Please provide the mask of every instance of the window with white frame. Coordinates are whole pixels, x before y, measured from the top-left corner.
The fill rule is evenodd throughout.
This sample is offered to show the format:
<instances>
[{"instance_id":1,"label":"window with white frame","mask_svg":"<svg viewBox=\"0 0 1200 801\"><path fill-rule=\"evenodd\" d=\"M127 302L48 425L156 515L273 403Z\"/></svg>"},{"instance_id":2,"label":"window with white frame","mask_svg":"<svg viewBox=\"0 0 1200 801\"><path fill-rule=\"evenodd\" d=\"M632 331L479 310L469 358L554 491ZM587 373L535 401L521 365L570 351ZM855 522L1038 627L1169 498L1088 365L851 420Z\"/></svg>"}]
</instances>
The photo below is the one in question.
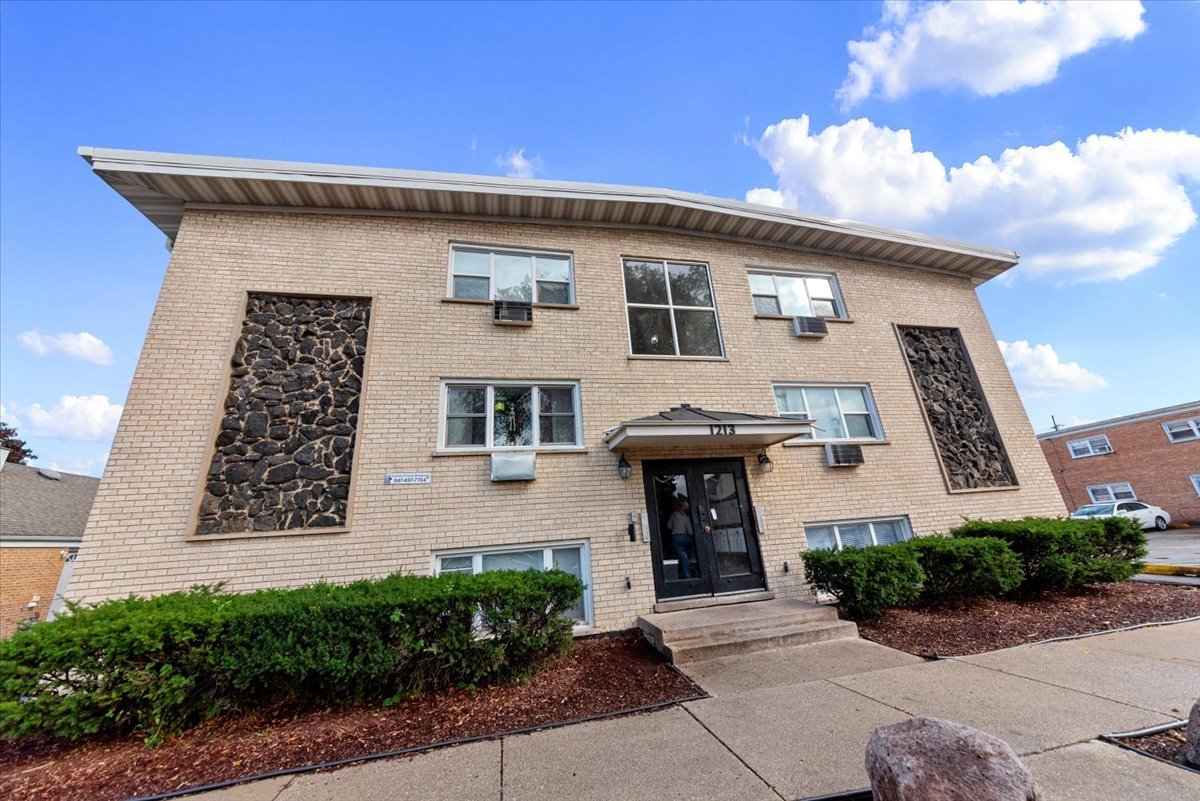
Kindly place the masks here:
<instances>
[{"instance_id":1,"label":"window with white frame","mask_svg":"<svg viewBox=\"0 0 1200 801\"><path fill-rule=\"evenodd\" d=\"M1194 440L1200 438L1200 417L1196 417L1187 419L1164 423L1163 426L1169 440L1173 443Z\"/></svg>"},{"instance_id":2,"label":"window with white frame","mask_svg":"<svg viewBox=\"0 0 1200 801\"><path fill-rule=\"evenodd\" d=\"M498 300L533 302L545 304L570 304L574 303L573 267L571 254L511 249L495 249L454 245L451 250L450 296L457 299Z\"/></svg>"},{"instance_id":3,"label":"window with white frame","mask_svg":"<svg viewBox=\"0 0 1200 801\"><path fill-rule=\"evenodd\" d=\"M465 382L444 382L442 393L443 429L440 441L445 449L492 449L525 448L549 449L580 446L582 439L579 406L579 385L575 382L527 382L523 381Z\"/></svg>"},{"instance_id":4,"label":"window with white frame","mask_svg":"<svg viewBox=\"0 0 1200 801\"><path fill-rule=\"evenodd\" d=\"M1102 434L1088 438L1068 441L1067 446L1072 458L1080 458L1111 453L1113 449L1106 435Z\"/></svg>"},{"instance_id":5,"label":"window with white frame","mask_svg":"<svg viewBox=\"0 0 1200 801\"><path fill-rule=\"evenodd\" d=\"M846 318L845 310L835 276L831 274L805 274L757 271L751 271L748 276L756 313L761 315L810 316L830 318Z\"/></svg>"},{"instance_id":6,"label":"window with white frame","mask_svg":"<svg viewBox=\"0 0 1200 801\"><path fill-rule=\"evenodd\" d=\"M1129 482L1117 482L1113 483L1087 486L1086 490L1093 503L1100 503L1127 500L1136 500L1136 496Z\"/></svg>"},{"instance_id":7,"label":"window with white frame","mask_svg":"<svg viewBox=\"0 0 1200 801\"><path fill-rule=\"evenodd\" d=\"M636 355L695 357L722 357L723 350L708 266L704 264L626 259L623 263L624 282L631 347L631 352Z\"/></svg>"},{"instance_id":8,"label":"window with white frame","mask_svg":"<svg viewBox=\"0 0 1200 801\"><path fill-rule=\"evenodd\" d=\"M882 440L883 432L870 388L866 385L775 385L774 392L778 414L784 417L806 417L813 420L812 432L796 439L837 440Z\"/></svg>"},{"instance_id":9,"label":"window with white frame","mask_svg":"<svg viewBox=\"0 0 1200 801\"><path fill-rule=\"evenodd\" d=\"M906 517L895 517L853 521L842 521L806 525L805 530L808 550L842 550L846 548L858 548L890 544L912 539L911 525Z\"/></svg>"},{"instance_id":10,"label":"window with white frame","mask_svg":"<svg viewBox=\"0 0 1200 801\"><path fill-rule=\"evenodd\" d=\"M1190 476L1191 482L1198 496L1200 496L1200 474L1194 474Z\"/></svg>"},{"instance_id":11,"label":"window with white frame","mask_svg":"<svg viewBox=\"0 0 1200 801\"><path fill-rule=\"evenodd\" d=\"M590 562L587 542L573 542L540 546L514 546L497 548L464 550L435 554L435 575L447 573L477 574L497 570L542 570L557 569L575 576L584 583L585 591L574 607L564 613L580 625L590 625Z\"/></svg>"}]
</instances>

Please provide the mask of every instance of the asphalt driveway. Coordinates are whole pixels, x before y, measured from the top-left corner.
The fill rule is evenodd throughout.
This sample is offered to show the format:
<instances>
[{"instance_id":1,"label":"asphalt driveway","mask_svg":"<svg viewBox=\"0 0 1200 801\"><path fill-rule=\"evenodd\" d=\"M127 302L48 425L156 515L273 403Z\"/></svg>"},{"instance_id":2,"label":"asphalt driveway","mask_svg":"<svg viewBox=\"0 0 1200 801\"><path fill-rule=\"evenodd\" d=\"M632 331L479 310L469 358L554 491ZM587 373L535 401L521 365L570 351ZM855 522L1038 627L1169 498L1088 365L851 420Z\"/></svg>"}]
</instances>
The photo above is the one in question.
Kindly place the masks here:
<instances>
[{"instance_id":1,"label":"asphalt driveway","mask_svg":"<svg viewBox=\"0 0 1200 801\"><path fill-rule=\"evenodd\" d=\"M1147 563L1181 565L1200 565L1200 528L1193 527L1185 530L1146 531L1149 553Z\"/></svg>"}]
</instances>

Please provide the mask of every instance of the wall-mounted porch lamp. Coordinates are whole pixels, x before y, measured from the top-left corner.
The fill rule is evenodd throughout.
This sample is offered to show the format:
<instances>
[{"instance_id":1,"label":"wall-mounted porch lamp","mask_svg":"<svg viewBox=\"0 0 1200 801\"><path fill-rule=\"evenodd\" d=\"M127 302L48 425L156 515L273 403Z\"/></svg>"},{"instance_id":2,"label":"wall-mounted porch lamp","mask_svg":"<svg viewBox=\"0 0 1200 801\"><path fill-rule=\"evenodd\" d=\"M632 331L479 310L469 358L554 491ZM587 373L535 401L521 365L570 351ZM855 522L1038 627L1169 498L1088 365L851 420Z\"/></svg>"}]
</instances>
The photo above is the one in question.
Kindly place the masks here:
<instances>
[{"instance_id":1,"label":"wall-mounted porch lamp","mask_svg":"<svg viewBox=\"0 0 1200 801\"><path fill-rule=\"evenodd\" d=\"M625 480L629 479L632 474L632 466L623 453L620 457L617 467L618 473L621 479Z\"/></svg>"},{"instance_id":2,"label":"wall-mounted porch lamp","mask_svg":"<svg viewBox=\"0 0 1200 801\"><path fill-rule=\"evenodd\" d=\"M768 473L772 471L774 467L774 462L770 459L764 447L759 453L757 459L761 469L764 473Z\"/></svg>"}]
</instances>

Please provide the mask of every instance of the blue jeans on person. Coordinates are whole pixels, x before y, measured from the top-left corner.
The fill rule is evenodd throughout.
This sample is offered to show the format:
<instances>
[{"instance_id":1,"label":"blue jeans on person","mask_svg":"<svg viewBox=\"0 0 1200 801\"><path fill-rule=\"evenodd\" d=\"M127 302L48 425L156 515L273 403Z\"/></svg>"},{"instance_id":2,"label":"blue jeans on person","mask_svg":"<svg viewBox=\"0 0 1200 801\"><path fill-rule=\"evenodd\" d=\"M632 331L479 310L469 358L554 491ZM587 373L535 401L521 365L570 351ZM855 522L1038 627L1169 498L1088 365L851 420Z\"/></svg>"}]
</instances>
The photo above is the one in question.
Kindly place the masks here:
<instances>
[{"instance_id":1,"label":"blue jeans on person","mask_svg":"<svg viewBox=\"0 0 1200 801\"><path fill-rule=\"evenodd\" d=\"M688 552L692 546L694 541L692 535L681 534L673 535L673 541L675 554L678 561L680 578L689 579L693 578L691 562Z\"/></svg>"}]
</instances>

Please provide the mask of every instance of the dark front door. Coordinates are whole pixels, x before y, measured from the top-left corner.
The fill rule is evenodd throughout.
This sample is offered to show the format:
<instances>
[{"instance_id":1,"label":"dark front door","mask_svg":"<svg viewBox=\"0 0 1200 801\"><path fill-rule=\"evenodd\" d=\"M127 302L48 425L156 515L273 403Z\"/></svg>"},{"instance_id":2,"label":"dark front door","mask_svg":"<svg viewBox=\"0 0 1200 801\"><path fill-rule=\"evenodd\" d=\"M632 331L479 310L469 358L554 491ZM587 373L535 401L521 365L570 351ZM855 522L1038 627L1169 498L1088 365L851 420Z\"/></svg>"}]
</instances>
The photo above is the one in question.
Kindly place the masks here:
<instances>
[{"instance_id":1,"label":"dark front door","mask_svg":"<svg viewBox=\"0 0 1200 801\"><path fill-rule=\"evenodd\" d=\"M765 584L745 476L744 462L740 459L720 460L647 461L643 462L657 594L660 599L734 592L763 588Z\"/></svg>"}]
</instances>

